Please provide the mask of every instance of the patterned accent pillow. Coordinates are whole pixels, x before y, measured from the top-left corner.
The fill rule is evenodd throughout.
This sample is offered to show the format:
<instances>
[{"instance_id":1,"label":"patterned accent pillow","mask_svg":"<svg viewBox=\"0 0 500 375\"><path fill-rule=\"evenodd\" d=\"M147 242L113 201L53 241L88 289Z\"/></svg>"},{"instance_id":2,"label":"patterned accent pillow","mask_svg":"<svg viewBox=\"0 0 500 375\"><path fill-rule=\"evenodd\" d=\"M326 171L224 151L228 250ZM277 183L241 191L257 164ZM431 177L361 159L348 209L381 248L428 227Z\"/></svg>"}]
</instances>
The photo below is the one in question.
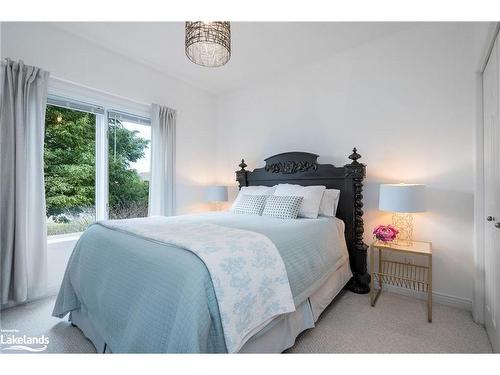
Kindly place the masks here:
<instances>
[{"instance_id":1,"label":"patterned accent pillow","mask_svg":"<svg viewBox=\"0 0 500 375\"><path fill-rule=\"evenodd\" d=\"M274 217L282 219L296 219L298 215L303 197L299 196L273 196L268 197L263 211L262 216Z\"/></svg>"},{"instance_id":2,"label":"patterned accent pillow","mask_svg":"<svg viewBox=\"0 0 500 375\"><path fill-rule=\"evenodd\" d=\"M237 196L231 207L231 211L236 207L239 201L243 195L273 195L276 188L276 186L271 187L265 186L242 186Z\"/></svg>"},{"instance_id":3,"label":"patterned accent pillow","mask_svg":"<svg viewBox=\"0 0 500 375\"><path fill-rule=\"evenodd\" d=\"M231 210L235 213L240 214L252 214L261 215L265 205L268 195L257 195L243 194L239 199L235 207Z\"/></svg>"}]
</instances>

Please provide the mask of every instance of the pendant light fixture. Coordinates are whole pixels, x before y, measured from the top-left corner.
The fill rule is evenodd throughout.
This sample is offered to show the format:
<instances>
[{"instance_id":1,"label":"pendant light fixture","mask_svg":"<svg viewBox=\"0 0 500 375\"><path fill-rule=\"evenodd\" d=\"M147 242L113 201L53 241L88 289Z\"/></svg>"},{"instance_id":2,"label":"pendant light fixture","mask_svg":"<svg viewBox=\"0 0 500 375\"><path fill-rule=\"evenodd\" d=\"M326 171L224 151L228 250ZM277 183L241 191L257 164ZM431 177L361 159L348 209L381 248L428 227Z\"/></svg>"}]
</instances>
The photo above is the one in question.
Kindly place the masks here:
<instances>
[{"instance_id":1,"label":"pendant light fixture","mask_svg":"<svg viewBox=\"0 0 500 375\"><path fill-rule=\"evenodd\" d=\"M228 62L231 56L231 41L230 22L216 21L209 22L199 21L188 21L185 25L185 51L188 58L195 64L207 67L218 67L222 66Z\"/></svg>"}]
</instances>

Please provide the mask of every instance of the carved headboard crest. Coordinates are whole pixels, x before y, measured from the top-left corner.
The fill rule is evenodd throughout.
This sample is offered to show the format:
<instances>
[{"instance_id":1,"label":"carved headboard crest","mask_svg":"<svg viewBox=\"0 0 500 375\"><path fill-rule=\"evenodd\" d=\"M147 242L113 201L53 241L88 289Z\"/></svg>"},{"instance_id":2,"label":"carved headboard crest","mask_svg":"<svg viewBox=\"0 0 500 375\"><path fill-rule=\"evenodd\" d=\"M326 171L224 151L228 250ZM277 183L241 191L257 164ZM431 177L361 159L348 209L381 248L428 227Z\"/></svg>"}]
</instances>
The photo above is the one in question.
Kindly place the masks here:
<instances>
[{"instance_id":1,"label":"carved headboard crest","mask_svg":"<svg viewBox=\"0 0 500 375\"><path fill-rule=\"evenodd\" d=\"M291 152L276 155L269 158L265 159L266 164L264 168L268 172L274 173L293 174L300 172L316 171L318 167L317 158L319 156L314 154L301 152Z\"/></svg>"}]
</instances>

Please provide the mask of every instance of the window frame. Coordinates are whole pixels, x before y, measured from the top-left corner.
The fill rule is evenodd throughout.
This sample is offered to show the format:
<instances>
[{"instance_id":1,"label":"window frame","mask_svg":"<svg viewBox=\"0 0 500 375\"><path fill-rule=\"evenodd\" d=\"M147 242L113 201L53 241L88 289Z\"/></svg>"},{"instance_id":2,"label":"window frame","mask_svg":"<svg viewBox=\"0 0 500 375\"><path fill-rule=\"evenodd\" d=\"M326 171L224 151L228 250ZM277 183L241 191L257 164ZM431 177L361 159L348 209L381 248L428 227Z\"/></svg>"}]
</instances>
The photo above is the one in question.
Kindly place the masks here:
<instances>
[{"instance_id":1,"label":"window frame","mask_svg":"<svg viewBox=\"0 0 500 375\"><path fill-rule=\"evenodd\" d=\"M151 126L151 105L134 101L129 99L113 95L73 83L69 81L51 77L49 81L47 105L53 105L56 100L61 104L66 103L68 108L86 112L80 108L86 107L90 110L85 111L95 114L96 118L95 130L96 158L95 195L95 220L107 220L109 217L109 182L108 123L109 115L113 113L121 114L131 116L141 120L141 124ZM75 104L73 109L70 105Z\"/></svg>"}]
</instances>

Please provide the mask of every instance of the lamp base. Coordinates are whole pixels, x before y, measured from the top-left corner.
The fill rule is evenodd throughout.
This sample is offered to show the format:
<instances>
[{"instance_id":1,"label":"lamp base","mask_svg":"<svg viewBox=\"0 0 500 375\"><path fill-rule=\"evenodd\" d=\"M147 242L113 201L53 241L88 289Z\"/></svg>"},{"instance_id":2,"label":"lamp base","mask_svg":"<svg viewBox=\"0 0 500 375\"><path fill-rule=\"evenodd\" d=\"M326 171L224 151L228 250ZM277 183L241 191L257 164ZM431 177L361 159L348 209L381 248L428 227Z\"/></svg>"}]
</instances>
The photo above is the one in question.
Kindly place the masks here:
<instances>
[{"instance_id":1,"label":"lamp base","mask_svg":"<svg viewBox=\"0 0 500 375\"><path fill-rule=\"evenodd\" d=\"M410 213L393 213L392 218L392 225L397 228L399 232L394 243L405 246L412 246L413 242L413 215Z\"/></svg>"}]
</instances>

